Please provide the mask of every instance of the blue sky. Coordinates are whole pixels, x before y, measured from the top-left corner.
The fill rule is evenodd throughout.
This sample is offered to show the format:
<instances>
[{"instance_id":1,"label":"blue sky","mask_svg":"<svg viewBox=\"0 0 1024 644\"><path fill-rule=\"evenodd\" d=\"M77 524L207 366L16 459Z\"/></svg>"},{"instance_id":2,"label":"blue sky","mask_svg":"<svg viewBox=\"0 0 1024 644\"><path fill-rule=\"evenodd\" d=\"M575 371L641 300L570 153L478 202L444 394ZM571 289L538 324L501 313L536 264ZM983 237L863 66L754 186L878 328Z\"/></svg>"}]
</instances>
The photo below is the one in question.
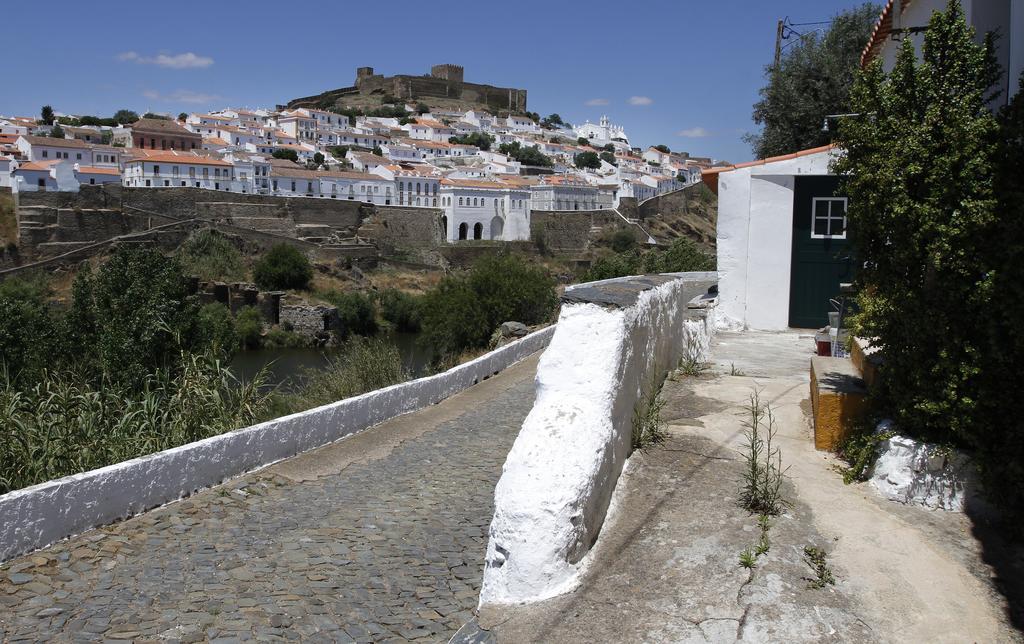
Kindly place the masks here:
<instances>
[{"instance_id":1,"label":"blue sky","mask_svg":"<svg viewBox=\"0 0 1024 644\"><path fill-rule=\"evenodd\" d=\"M776 20L788 16L796 23L825 20L860 1L733 0L729 3L655 0L566 2L522 0L511 2L349 2L179 1L170 4L111 1L92 3L52 0L46 4L45 29L10 29L5 36L9 75L0 99L0 114L35 116L46 102L60 112L109 115L119 108L177 113L229 106L272 107L289 99L352 84L357 66L372 66L381 74L423 74L435 63L463 64L466 80L528 89L528 108L543 115L556 112L569 121L597 120L603 114L625 126L633 145L665 144L676 150L738 162L753 157L740 136L756 129L749 115L774 48Z\"/></svg>"}]
</instances>

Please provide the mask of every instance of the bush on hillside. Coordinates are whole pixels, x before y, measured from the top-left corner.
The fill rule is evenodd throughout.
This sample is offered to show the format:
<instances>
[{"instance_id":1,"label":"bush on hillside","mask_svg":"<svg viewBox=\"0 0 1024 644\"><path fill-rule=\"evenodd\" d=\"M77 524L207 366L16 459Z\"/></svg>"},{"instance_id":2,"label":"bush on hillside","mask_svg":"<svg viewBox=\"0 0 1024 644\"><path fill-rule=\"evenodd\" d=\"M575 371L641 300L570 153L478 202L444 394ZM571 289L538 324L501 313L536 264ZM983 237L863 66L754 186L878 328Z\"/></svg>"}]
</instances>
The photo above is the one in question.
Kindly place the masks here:
<instances>
[{"instance_id":1,"label":"bush on hillside","mask_svg":"<svg viewBox=\"0 0 1024 644\"><path fill-rule=\"evenodd\" d=\"M253 271L253 276L256 283L260 288L268 290L300 290L308 288L313 276L313 269L309 260L297 249L287 244L278 244L272 248L256 262Z\"/></svg>"},{"instance_id":2,"label":"bush on hillside","mask_svg":"<svg viewBox=\"0 0 1024 644\"><path fill-rule=\"evenodd\" d=\"M260 347L262 340L263 321L259 311L252 307L244 307L236 313L234 321L234 327L238 344L245 349L256 349Z\"/></svg>"},{"instance_id":3,"label":"bush on hillside","mask_svg":"<svg viewBox=\"0 0 1024 644\"><path fill-rule=\"evenodd\" d=\"M204 280L232 282L244 280L246 276L246 266L242 255L237 246L216 230L208 229L196 232L189 236L179 249L178 256L186 273L197 276Z\"/></svg>"},{"instance_id":4,"label":"bush on hillside","mask_svg":"<svg viewBox=\"0 0 1024 644\"><path fill-rule=\"evenodd\" d=\"M420 330L421 324L421 298L395 289L386 289L380 293L379 298L380 309L382 318L393 325L399 332L415 332Z\"/></svg>"},{"instance_id":5,"label":"bush on hillside","mask_svg":"<svg viewBox=\"0 0 1024 644\"><path fill-rule=\"evenodd\" d=\"M215 302L204 305L199 309L197 325L198 329L197 336L198 343L202 346L209 346L220 352L228 354L232 353L238 348L239 340L236 332L235 323L230 311L226 306L220 303Z\"/></svg>"},{"instance_id":6,"label":"bush on hillside","mask_svg":"<svg viewBox=\"0 0 1024 644\"><path fill-rule=\"evenodd\" d=\"M600 258L594 262L584 276L584 281L593 281L640 274L706 271L715 270L716 259L704 251L693 241L680 236L666 250L654 249L642 252L633 249Z\"/></svg>"},{"instance_id":7,"label":"bush on hillside","mask_svg":"<svg viewBox=\"0 0 1024 644\"><path fill-rule=\"evenodd\" d=\"M341 323L341 330L339 335L344 338L354 335L367 336L374 335L378 329L376 317L376 309L372 300L368 295L357 291L345 293L334 291L321 294L324 298L337 308Z\"/></svg>"},{"instance_id":8,"label":"bush on hillside","mask_svg":"<svg viewBox=\"0 0 1024 644\"><path fill-rule=\"evenodd\" d=\"M436 359L442 360L458 354L465 350L485 347L495 329L504 321L518 321L528 325L538 324L550 320L557 307L557 297L554 280L542 269L517 256L505 255L484 258L476 263L468 272L445 277L438 286L424 297L422 312L422 342L433 348Z\"/></svg>"}]
</instances>

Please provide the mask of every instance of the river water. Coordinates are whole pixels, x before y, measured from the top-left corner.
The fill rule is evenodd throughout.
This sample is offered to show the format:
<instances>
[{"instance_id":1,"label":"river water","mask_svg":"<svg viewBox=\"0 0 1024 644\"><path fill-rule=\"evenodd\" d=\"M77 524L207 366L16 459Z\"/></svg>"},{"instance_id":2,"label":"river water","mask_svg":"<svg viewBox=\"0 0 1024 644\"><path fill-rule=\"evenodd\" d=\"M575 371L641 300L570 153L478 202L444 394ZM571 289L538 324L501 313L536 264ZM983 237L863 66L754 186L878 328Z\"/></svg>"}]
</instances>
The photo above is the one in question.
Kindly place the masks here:
<instances>
[{"instance_id":1,"label":"river water","mask_svg":"<svg viewBox=\"0 0 1024 644\"><path fill-rule=\"evenodd\" d=\"M234 374L243 381L251 380L265 365L269 369L268 386L277 385L282 392L293 392L300 385L303 372L308 369L323 369L329 366L331 360L339 357L342 351L337 348L282 348L241 351L236 354L229 365ZM383 336L396 344L406 369L414 379L427 374L431 357L429 351L417 344L418 334L394 332Z\"/></svg>"}]
</instances>

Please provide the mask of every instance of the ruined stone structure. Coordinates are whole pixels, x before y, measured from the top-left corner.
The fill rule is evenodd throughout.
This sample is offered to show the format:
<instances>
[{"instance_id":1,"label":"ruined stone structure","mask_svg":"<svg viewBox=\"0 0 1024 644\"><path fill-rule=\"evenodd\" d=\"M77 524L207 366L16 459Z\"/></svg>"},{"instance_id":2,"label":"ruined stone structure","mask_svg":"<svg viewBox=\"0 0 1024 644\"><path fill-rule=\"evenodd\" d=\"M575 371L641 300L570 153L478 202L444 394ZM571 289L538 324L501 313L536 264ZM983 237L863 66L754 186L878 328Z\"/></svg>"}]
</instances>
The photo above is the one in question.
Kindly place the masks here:
<instances>
[{"instance_id":1,"label":"ruined stone structure","mask_svg":"<svg viewBox=\"0 0 1024 644\"><path fill-rule=\"evenodd\" d=\"M466 82L464 78L464 67L452 64L440 64L432 67L429 75L418 76L408 75L385 76L374 73L373 67L357 67L355 82L353 86L330 90L321 94L295 99L288 103L287 108L310 107L328 107L334 105L338 100L350 95L388 95L407 100L426 98L446 98L474 104L496 111L523 112L527 111L527 90L523 89L496 87L491 85Z\"/></svg>"}]
</instances>

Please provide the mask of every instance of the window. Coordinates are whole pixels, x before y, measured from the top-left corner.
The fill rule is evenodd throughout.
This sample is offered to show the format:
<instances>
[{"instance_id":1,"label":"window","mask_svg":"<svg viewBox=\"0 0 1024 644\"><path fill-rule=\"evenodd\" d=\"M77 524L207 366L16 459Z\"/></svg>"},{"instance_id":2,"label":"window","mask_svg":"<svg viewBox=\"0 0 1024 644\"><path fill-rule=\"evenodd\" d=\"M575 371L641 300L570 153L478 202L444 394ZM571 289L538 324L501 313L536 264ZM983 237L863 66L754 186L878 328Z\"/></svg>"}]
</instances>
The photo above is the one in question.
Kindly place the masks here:
<instances>
[{"instance_id":1,"label":"window","mask_svg":"<svg viewBox=\"0 0 1024 644\"><path fill-rule=\"evenodd\" d=\"M811 239L846 239L846 220L847 198L843 197L836 198L812 198L812 222Z\"/></svg>"},{"instance_id":2,"label":"window","mask_svg":"<svg viewBox=\"0 0 1024 644\"><path fill-rule=\"evenodd\" d=\"M158 165L154 165L153 168L153 174L155 175L159 175L160 173L160 166Z\"/></svg>"},{"instance_id":3,"label":"window","mask_svg":"<svg viewBox=\"0 0 1024 644\"><path fill-rule=\"evenodd\" d=\"M463 197L459 197L458 205L461 206L463 205Z\"/></svg>"},{"instance_id":4,"label":"window","mask_svg":"<svg viewBox=\"0 0 1024 644\"><path fill-rule=\"evenodd\" d=\"M42 153L42 158L47 158L48 156L48 152L47 150L43 150Z\"/></svg>"},{"instance_id":5,"label":"window","mask_svg":"<svg viewBox=\"0 0 1024 644\"><path fill-rule=\"evenodd\" d=\"M81 153L76 153L76 159L81 161L82 157Z\"/></svg>"}]
</instances>

